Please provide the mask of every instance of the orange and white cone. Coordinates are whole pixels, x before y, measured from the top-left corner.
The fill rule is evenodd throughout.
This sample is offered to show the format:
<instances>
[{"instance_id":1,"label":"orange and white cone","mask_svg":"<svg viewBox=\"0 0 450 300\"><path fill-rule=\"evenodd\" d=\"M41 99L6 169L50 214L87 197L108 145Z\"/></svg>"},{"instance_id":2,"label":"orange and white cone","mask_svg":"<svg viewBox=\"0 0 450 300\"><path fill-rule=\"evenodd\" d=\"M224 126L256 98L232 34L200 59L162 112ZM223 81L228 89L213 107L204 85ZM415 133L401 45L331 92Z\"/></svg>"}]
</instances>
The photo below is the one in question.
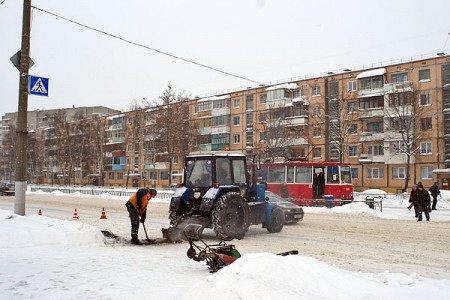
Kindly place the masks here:
<instances>
[{"instance_id":1,"label":"orange and white cone","mask_svg":"<svg viewBox=\"0 0 450 300\"><path fill-rule=\"evenodd\" d=\"M38 214L38 215L42 216L42 212L40 208Z\"/></svg>"},{"instance_id":2,"label":"orange and white cone","mask_svg":"<svg viewBox=\"0 0 450 300\"><path fill-rule=\"evenodd\" d=\"M102 208L102 211L100 219L107 219L106 215L105 210L106 209Z\"/></svg>"},{"instance_id":3,"label":"orange and white cone","mask_svg":"<svg viewBox=\"0 0 450 300\"><path fill-rule=\"evenodd\" d=\"M78 219L78 215L76 207L74 211L73 219Z\"/></svg>"}]
</instances>

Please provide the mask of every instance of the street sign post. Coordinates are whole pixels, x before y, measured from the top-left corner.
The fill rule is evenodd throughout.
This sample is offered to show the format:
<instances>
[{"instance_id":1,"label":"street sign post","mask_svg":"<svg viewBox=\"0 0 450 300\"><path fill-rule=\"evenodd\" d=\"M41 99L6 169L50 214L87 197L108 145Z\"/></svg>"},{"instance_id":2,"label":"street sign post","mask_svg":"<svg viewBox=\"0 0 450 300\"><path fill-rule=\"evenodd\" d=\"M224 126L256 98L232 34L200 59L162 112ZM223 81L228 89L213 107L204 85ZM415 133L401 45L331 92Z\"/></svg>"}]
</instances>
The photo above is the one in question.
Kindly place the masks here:
<instances>
[{"instance_id":1,"label":"street sign post","mask_svg":"<svg viewBox=\"0 0 450 300\"><path fill-rule=\"evenodd\" d=\"M29 75L29 94L34 95L44 96L48 96L48 89L49 79L47 78Z\"/></svg>"}]
</instances>

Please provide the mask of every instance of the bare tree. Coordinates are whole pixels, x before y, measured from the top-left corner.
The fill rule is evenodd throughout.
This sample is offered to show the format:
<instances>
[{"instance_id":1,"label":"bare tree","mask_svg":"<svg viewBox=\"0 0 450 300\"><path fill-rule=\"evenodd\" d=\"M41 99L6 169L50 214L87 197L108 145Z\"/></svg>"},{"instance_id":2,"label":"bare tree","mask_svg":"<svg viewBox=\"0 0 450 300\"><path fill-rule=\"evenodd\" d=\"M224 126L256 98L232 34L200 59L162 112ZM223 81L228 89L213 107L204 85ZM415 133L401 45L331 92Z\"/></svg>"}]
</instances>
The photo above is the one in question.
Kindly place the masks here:
<instances>
[{"instance_id":1,"label":"bare tree","mask_svg":"<svg viewBox=\"0 0 450 300\"><path fill-rule=\"evenodd\" d=\"M158 145L159 153L164 153L165 160L168 164L169 185L172 183L172 171L174 159L177 159L185 154L185 151L189 150L189 136L186 135L183 129L190 123L185 120L189 119L186 108L186 97L182 94L176 94L170 82L160 97L161 106L158 110L158 114L156 117L156 121L159 127L158 130Z\"/></svg>"},{"instance_id":2,"label":"bare tree","mask_svg":"<svg viewBox=\"0 0 450 300\"><path fill-rule=\"evenodd\" d=\"M419 90L408 87L404 89L398 90L394 93L388 93L388 105L385 109L385 115L387 119L385 126L387 129L387 140L393 140L390 147L391 155L401 154L406 156L406 166L404 192L408 187L410 179L411 162L411 158L415 156L420 149L420 143L417 142L423 138L423 130L431 129L431 117L427 118L423 108L420 104L419 94ZM416 104L415 99L419 99Z\"/></svg>"}]
</instances>

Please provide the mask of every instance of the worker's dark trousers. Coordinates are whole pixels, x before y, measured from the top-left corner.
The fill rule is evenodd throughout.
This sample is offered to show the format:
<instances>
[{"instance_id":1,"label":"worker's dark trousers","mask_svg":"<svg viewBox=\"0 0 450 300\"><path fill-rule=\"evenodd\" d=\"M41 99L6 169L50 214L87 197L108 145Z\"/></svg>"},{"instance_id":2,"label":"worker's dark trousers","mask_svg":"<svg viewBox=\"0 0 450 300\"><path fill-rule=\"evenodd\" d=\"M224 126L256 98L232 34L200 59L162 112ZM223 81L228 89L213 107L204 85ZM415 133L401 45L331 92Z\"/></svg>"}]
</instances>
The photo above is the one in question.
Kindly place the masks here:
<instances>
[{"instance_id":1,"label":"worker's dark trousers","mask_svg":"<svg viewBox=\"0 0 450 300\"><path fill-rule=\"evenodd\" d=\"M130 202L127 202L125 206L126 206L129 213L131 224L131 234L138 234L139 226L139 214L138 212Z\"/></svg>"}]
</instances>

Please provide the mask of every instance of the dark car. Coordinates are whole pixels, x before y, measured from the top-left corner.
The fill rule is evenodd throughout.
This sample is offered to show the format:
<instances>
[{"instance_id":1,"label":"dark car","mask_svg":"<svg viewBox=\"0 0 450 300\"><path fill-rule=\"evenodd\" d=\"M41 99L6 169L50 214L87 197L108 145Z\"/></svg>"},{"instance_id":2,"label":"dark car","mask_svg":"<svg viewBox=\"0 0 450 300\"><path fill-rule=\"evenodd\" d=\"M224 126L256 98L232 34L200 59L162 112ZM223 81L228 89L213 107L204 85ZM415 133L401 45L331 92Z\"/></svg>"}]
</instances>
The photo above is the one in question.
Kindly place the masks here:
<instances>
[{"instance_id":1,"label":"dark car","mask_svg":"<svg viewBox=\"0 0 450 300\"><path fill-rule=\"evenodd\" d=\"M8 195L15 195L15 184L13 183L6 183L2 182L1 184L0 182L0 194L1 196Z\"/></svg>"},{"instance_id":2,"label":"dark car","mask_svg":"<svg viewBox=\"0 0 450 300\"><path fill-rule=\"evenodd\" d=\"M281 197L280 196L269 191L265 191L265 195L269 202L275 203L283 209L285 216L285 224L293 224L298 223L298 222L303 220L304 214L303 208L290 202L286 199Z\"/></svg>"}]
</instances>

